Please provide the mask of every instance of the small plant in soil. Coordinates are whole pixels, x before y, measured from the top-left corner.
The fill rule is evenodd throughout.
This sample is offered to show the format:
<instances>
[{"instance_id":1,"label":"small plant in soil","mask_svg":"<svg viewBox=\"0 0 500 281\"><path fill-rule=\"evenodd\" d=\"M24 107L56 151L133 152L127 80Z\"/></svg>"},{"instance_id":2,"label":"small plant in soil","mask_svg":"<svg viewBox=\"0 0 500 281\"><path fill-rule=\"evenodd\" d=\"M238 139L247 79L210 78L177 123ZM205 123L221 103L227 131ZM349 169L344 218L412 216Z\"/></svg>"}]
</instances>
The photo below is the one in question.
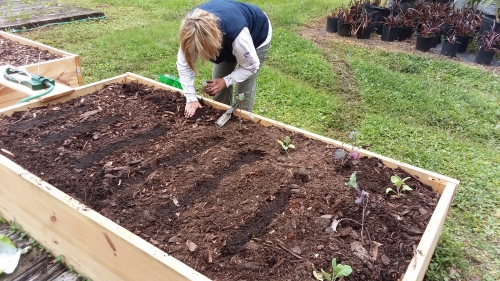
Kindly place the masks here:
<instances>
[{"instance_id":1,"label":"small plant in soil","mask_svg":"<svg viewBox=\"0 0 500 281\"><path fill-rule=\"evenodd\" d=\"M391 177L391 182L395 185L396 189L396 191L390 187L386 189L386 193L388 194L391 192L395 193L398 197L404 196L403 191L409 191L413 190L407 184L406 186L405 181L411 178L409 177L402 179L399 176L395 175Z\"/></svg>"},{"instance_id":2,"label":"small plant in soil","mask_svg":"<svg viewBox=\"0 0 500 281\"><path fill-rule=\"evenodd\" d=\"M322 269L321 268L321 273L319 272L313 271L313 273L314 277L318 280L322 280L333 281L337 280L338 278L345 277L349 276L352 272L352 268L348 265L344 265L340 263L338 265L336 262L336 258L332 258L332 274L327 273L327 272Z\"/></svg>"},{"instance_id":3,"label":"small plant in soil","mask_svg":"<svg viewBox=\"0 0 500 281\"><path fill-rule=\"evenodd\" d=\"M358 185L356 176L356 172L354 172L350 177L349 181L344 184L346 185L353 188L357 191L358 195L358 198L356 198L355 203L362 206L363 210L362 211L361 232L361 238L363 243L364 222L365 212L368 205L369 197L369 193L361 189Z\"/></svg>"},{"instance_id":4,"label":"small plant in soil","mask_svg":"<svg viewBox=\"0 0 500 281\"><path fill-rule=\"evenodd\" d=\"M288 149L293 148L291 149L295 149L295 147L292 143L291 145L291 140L289 136L286 136L284 141L278 140L277 141L281 146L285 152L288 152Z\"/></svg>"},{"instance_id":5,"label":"small plant in soil","mask_svg":"<svg viewBox=\"0 0 500 281\"><path fill-rule=\"evenodd\" d=\"M358 141L360 134L358 131L351 131L348 136L351 141L352 141L351 144L352 148L349 152L347 151L343 148L339 148L335 150L334 155L334 159L337 160L341 160L341 162L340 166L342 166L346 164L349 160L357 160L360 156L360 154L356 151L359 149L358 144L359 146Z\"/></svg>"}]
</instances>

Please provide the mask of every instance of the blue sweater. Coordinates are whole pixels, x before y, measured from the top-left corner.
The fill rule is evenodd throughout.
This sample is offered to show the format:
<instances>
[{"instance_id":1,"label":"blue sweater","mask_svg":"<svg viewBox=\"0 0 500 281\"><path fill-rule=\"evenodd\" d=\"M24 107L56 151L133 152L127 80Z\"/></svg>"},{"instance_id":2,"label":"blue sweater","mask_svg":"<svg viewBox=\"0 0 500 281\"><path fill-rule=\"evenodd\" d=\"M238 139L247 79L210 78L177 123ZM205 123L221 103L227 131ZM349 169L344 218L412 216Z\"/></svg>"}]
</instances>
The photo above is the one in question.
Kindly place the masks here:
<instances>
[{"instance_id":1,"label":"blue sweater","mask_svg":"<svg viewBox=\"0 0 500 281\"><path fill-rule=\"evenodd\" d=\"M220 19L219 26L223 34L223 40L222 49L219 55L213 63L220 63L224 61L229 62L237 60L232 53L232 45L235 39L246 26L249 29L255 49L266 40L269 29L269 25L267 17L261 9L254 5L230 0L212 0L197 7L215 15Z\"/></svg>"}]
</instances>

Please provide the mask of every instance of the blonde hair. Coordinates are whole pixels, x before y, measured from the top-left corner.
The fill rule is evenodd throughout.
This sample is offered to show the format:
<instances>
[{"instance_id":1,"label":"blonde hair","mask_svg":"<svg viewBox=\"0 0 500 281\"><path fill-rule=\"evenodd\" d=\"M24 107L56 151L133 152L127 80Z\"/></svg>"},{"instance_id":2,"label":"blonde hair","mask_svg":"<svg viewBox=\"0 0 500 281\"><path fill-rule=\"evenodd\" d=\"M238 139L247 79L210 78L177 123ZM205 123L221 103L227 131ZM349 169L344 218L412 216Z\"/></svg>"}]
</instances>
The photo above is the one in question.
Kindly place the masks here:
<instances>
[{"instance_id":1,"label":"blonde hair","mask_svg":"<svg viewBox=\"0 0 500 281\"><path fill-rule=\"evenodd\" d=\"M190 68L196 73L198 73L195 65L198 55L201 59L203 63L208 60L215 60L219 54L220 50L222 46L223 36L218 24L219 18L208 12L198 8L196 8L193 12L187 15L181 22L179 36L181 49Z\"/></svg>"}]
</instances>

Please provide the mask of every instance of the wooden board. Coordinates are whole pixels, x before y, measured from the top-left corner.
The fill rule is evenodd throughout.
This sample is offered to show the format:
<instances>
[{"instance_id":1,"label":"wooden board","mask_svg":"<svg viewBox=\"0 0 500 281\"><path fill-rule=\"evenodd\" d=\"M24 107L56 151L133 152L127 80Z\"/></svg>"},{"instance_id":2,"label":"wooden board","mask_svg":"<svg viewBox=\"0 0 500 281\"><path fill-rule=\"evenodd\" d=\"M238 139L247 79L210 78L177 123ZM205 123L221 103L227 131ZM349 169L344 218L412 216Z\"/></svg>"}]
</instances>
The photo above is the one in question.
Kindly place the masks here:
<instances>
[{"instance_id":1,"label":"wooden board","mask_svg":"<svg viewBox=\"0 0 500 281\"><path fill-rule=\"evenodd\" d=\"M24 28L28 29L42 26L48 24L58 22L68 22L82 19L102 17L104 13L94 10L67 5L61 5L54 1L48 1L32 0L28 1L24 0L0 0L0 29L7 30L11 29L20 30Z\"/></svg>"},{"instance_id":2,"label":"wooden board","mask_svg":"<svg viewBox=\"0 0 500 281\"><path fill-rule=\"evenodd\" d=\"M0 191L0 215L9 220L15 220L36 240L56 256L63 255L66 263L74 266L75 270L94 280L111 280L115 281L124 280L198 280L203 281L208 279L166 253L101 215L81 204L69 196L30 173L0 154L0 177L2 181Z\"/></svg>"},{"instance_id":3,"label":"wooden board","mask_svg":"<svg viewBox=\"0 0 500 281\"><path fill-rule=\"evenodd\" d=\"M15 41L21 44L36 47L42 50L46 50L51 53L60 55L63 58L23 66L28 72L54 79L59 83L65 85L72 87L77 87L83 85L83 79L80 58L78 55L73 54L51 47L29 39L6 32L0 30L0 36L4 37L10 40Z\"/></svg>"},{"instance_id":4,"label":"wooden board","mask_svg":"<svg viewBox=\"0 0 500 281\"><path fill-rule=\"evenodd\" d=\"M0 212L16 218L31 233L31 228L46 241L56 253L63 253L77 265L79 270L90 277L97 275L99 280L155 280L156 275L135 279L130 275L122 275L121 272L129 272L130 261L121 255L117 256L118 250L110 252L111 244L106 241L109 237L116 250L118 244L121 253L144 258L135 260L134 268L141 268L143 273L149 273L153 275L155 271L162 271L162 280L208 280L191 269L150 244L100 215L86 208L75 200L21 168L6 158L0 155L0 178L6 179L7 187L0 189ZM387 167L400 168L431 187L442 195L418 246L415 256L405 274L403 281L415 281L423 279L433 254L452 201L460 181L407 164L359 148L360 155L379 158ZM0 114L10 115L17 111L21 111L86 95L114 82L135 82L155 87L177 91L182 94L180 90L147 78L130 73L74 89L75 93L46 102L35 101L0 109ZM353 148L347 144L254 114L238 110L234 114L265 126L275 126L319 140L335 147ZM204 101L216 108L226 110L229 106L210 100ZM124 258L123 263L110 265L109 260ZM52 215L65 223L53 223L48 220ZM28 203L20 194L34 196ZM107 276L114 276L117 278L101 278L100 269ZM91 261L86 258L96 259Z\"/></svg>"}]
</instances>

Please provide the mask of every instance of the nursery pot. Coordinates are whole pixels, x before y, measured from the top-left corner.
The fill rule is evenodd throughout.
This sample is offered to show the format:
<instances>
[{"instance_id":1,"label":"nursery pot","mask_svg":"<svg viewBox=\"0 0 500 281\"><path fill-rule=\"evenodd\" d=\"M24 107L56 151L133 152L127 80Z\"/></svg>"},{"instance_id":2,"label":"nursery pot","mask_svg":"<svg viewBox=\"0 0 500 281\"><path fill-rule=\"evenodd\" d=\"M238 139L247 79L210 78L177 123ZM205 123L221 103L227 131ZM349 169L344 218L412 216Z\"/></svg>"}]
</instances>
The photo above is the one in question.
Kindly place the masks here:
<instances>
[{"instance_id":1,"label":"nursery pot","mask_svg":"<svg viewBox=\"0 0 500 281\"><path fill-rule=\"evenodd\" d=\"M371 19L372 19L372 23L378 23L382 21L382 19L381 8L378 7L373 5L367 4L363 4L362 6L365 11L369 14Z\"/></svg>"},{"instance_id":2,"label":"nursery pot","mask_svg":"<svg viewBox=\"0 0 500 281\"><path fill-rule=\"evenodd\" d=\"M482 19L480 28L479 33L480 35L487 31L491 30L494 25L494 31L499 32L500 30L500 23L495 21L495 16L493 15L484 15Z\"/></svg>"},{"instance_id":3,"label":"nursery pot","mask_svg":"<svg viewBox=\"0 0 500 281\"><path fill-rule=\"evenodd\" d=\"M460 42L460 45L457 51L457 53L464 53L466 50L468 45L471 38L471 36L463 36L457 35L456 37L458 42Z\"/></svg>"},{"instance_id":4,"label":"nursery pot","mask_svg":"<svg viewBox=\"0 0 500 281\"><path fill-rule=\"evenodd\" d=\"M416 44L416 48L417 50L425 52L430 50L433 38L431 37L424 37L420 35L418 36L417 37Z\"/></svg>"},{"instance_id":5,"label":"nursery pot","mask_svg":"<svg viewBox=\"0 0 500 281\"><path fill-rule=\"evenodd\" d=\"M365 27L366 28L361 27L357 30L356 35L357 39L369 39L373 30L373 29L372 25L367 25L369 26Z\"/></svg>"},{"instance_id":6,"label":"nursery pot","mask_svg":"<svg viewBox=\"0 0 500 281\"><path fill-rule=\"evenodd\" d=\"M440 40L440 31L438 34L434 34L433 38L432 36L431 48L436 48L437 44L441 43L439 42Z\"/></svg>"},{"instance_id":7,"label":"nursery pot","mask_svg":"<svg viewBox=\"0 0 500 281\"><path fill-rule=\"evenodd\" d=\"M490 65L492 61L495 54L495 51L485 51L481 49L480 48L475 58L475 63L477 63L483 65Z\"/></svg>"},{"instance_id":8,"label":"nursery pot","mask_svg":"<svg viewBox=\"0 0 500 281\"><path fill-rule=\"evenodd\" d=\"M379 12L381 16L380 21L378 22L372 22L375 24L374 28L376 29L376 33L379 35L381 35L383 30L384 22L384 18L389 16L391 11L389 8L383 8L379 7Z\"/></svg>"},{"instance_id":9,"label":"nursery pot","mask_svg":"<svg viewBox=\"0 0 500 281\"><path fill-rule=\"evenodd\" d=\"M338 31L338 23L339 19L338 18L328 17L327 16L326 31L330 33L334 33Z\"/></svg>"},{"instance_id":10,"label":"nursery pot","mask_svg":"<svg viewBox=\"0 0 500 281\"><path fill-rule=\"evenodd\" d=\"M384 41L392 42L396 39L399 29L398 27L390 27L386 25L383 28L381 36L381 40Z\"/></svg>"},{"instance_id":11,"label":"nursery pot","mask_svg":"<svg viewBox=\"0 0 500 281\"><path fill-rule=\"evenodd\" d=\"M411 37L412 33L412 27L408 27L402 26L398 28L400 29L399 30L397 36L397 40L399 41L403 41Z\"/></svg>"},{"instance_id":12,"label":"nursery pot","mask_svg":"<svg viewBox=\"0 0 500 281\"><path fill-rule=\"evenodd\" d=\"M344 24L339 22L338 27L338 31L339 36L346 37L347 37L351 36L351 32L352 24L348 23Z\"/></svg>"},{"instance_id":13,"label":"nursery pot","mask_svg":"<svg viewBox=\"0 0 500 281\"><path fill-rule=\"evenodd\" d=\"M459 46L461 42L455 41L453 44L448 41L449 40L444 40L442 44L441 54L445 56L451 57L455 57Z\"/></svg>"}]
</instances>

